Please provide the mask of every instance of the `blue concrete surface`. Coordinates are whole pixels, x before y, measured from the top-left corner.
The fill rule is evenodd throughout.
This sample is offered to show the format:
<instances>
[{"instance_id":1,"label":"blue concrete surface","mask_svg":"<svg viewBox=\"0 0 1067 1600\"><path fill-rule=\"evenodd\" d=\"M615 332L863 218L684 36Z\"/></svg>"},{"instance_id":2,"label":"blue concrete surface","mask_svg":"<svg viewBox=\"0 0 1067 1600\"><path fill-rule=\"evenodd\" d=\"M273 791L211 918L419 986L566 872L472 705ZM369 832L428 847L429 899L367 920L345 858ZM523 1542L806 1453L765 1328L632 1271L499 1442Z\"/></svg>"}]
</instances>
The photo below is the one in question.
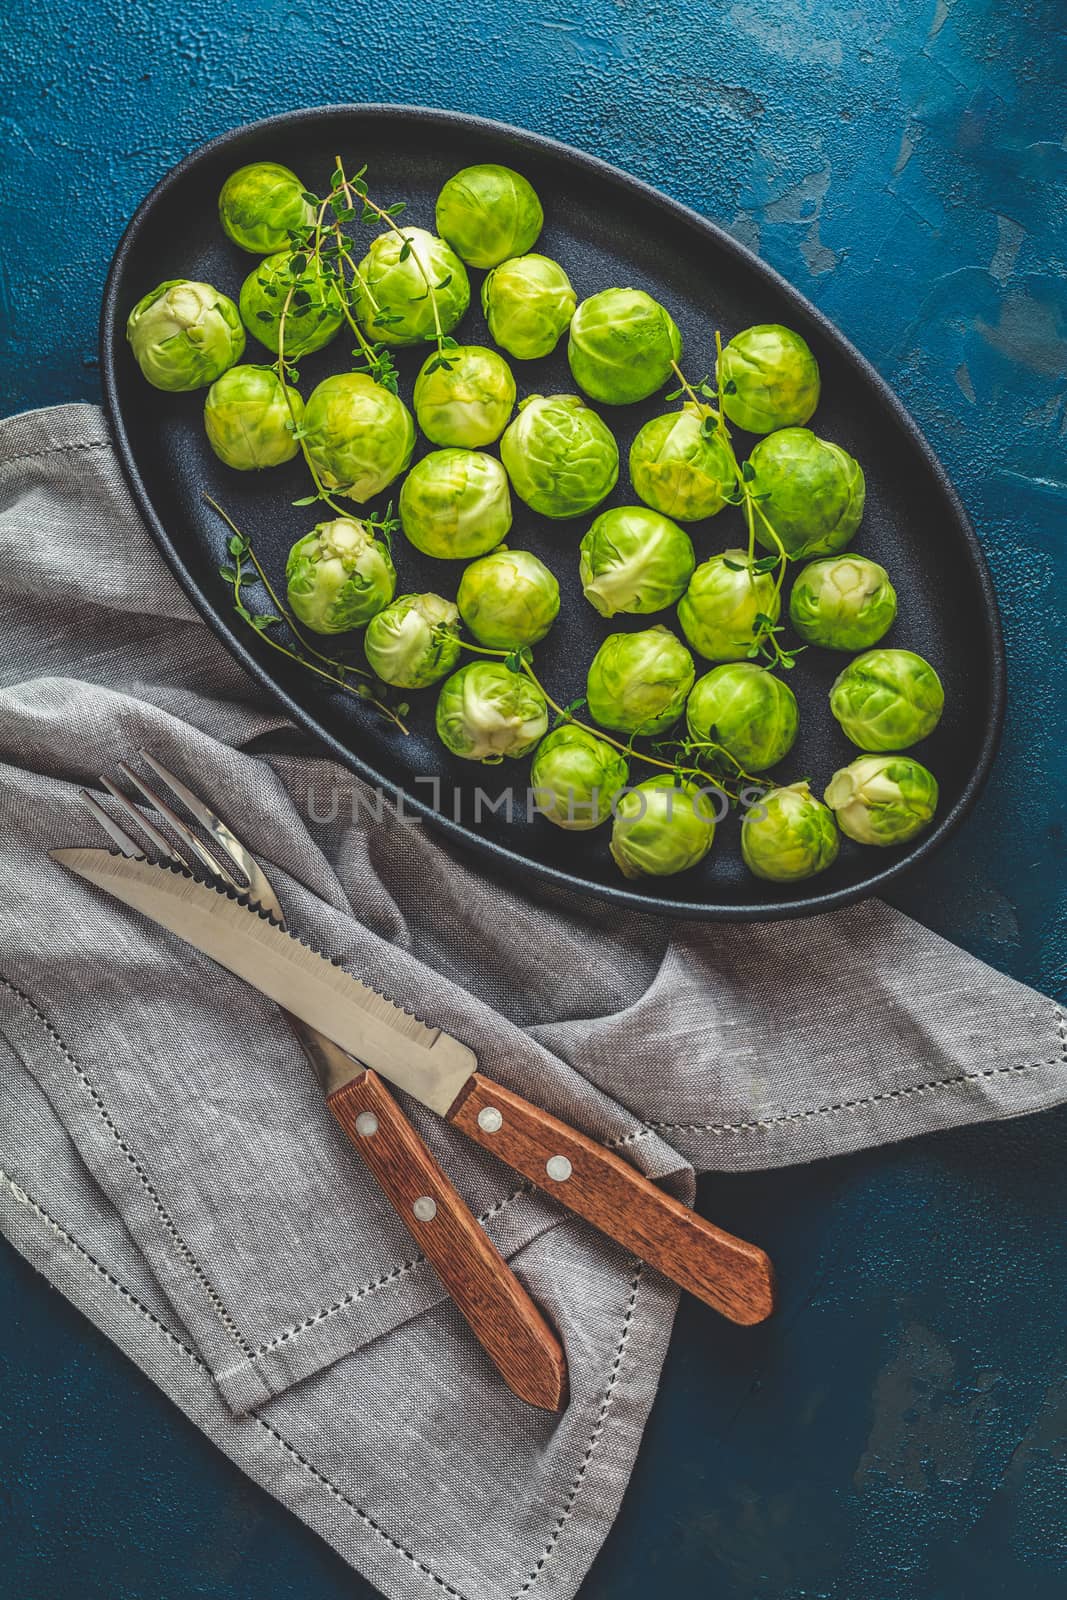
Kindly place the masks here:
<instances>
[{"instance_id":1,"label":"blue concrete surface","mask_svg":"<svg viewBox=\"0 0 1067 1600\"><path fill-rule=\"evenodd\" d=\"M591 0L580 7L506 0L301 8L273 0L250 9L194 0L179 5L10 0L0 59L6 175L0 202L3 409L96 396L95 313L110 252L137 200L177 157L227 126L297 105L364 98L438 104L513 121L574 143L645 177L734 230L827 311L897 388L955 477L994 567L1009 645L1011 705L1003 755L985 798L954 844L895 902L1001 968L1065 997L1062 606L1067 347L1064 9L1054 0L859 0L847 9L822 0ZM773 1176L703 1182L703 1203L767 1242L780 1264L786 1303L771 1328L742 1333L685 1304L644 1449L618 1525L583 1589L583 1600L689 1594L743 1600L1061 1600L1067 1572L1067 1281L1061 1267L1067 1208L1061 1167L1067 1112ZM85 1323L9 1252L0 1255L0 1518L9 1536L0 1574L1 1600L312 1600L372 1593L308 1532L244 1480Z\"/></svg>"}]
</instances>

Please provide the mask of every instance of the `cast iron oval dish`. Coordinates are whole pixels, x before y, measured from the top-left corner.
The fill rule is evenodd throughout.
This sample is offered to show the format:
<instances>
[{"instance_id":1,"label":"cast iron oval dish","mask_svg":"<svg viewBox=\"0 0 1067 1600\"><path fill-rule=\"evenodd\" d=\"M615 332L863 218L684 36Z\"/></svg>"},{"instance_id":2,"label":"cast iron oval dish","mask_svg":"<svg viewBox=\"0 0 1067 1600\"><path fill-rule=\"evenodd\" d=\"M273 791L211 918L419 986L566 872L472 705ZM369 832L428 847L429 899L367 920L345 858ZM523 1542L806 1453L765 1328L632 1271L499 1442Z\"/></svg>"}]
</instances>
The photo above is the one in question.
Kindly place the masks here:
<instances>
[{"instance_id":1,"label":"cast iron oval dish","mask_svg":"<svg viewBox=\"0 0 1067 1600\"><path fill-rule=\"evenodd\" d=\"M508 872L536 874L574 890L655 912L711 919L764 919L816 912L880 891L945 841L974 802L994 757L1003 703L1002 645L988 570L960 502L918 430L876 373L813 307L747 250L709 222L627 175L553 141L491 122L422 108L356 106L315 109L264 121L216 139L175 167L140 206L117 251L106 287L101 329L104 393L116 444L136 500L180 582L233 653L336 758ZM569 834L526 812L527 761L488 767L452 759L433 735L434 690L413 695L409 738L261 644L236 617L219 569L228 532L202 499L206 490L222 502L281 583L288 546L320 517L290 504L310 488L302 461L259 474L233 473L211 454L202 428L203 391L178 396L154 391L141 376L125 340L125 320L136 301L163 279L181 275L210 282L234 298L255 260L226 241L217 223L217 194L227 174L245 162L268 158L289 164L316 192L325 192L336 151L353 171L366 161L375 197L409 202L403 221L433 229L435 195L449 175L472 162L499 161L525 172L543 198L547 221L537 249L563 263L580 298L610 285L642 286L668 306L682 329L687 373L697 378L713 366L713 331L731 334L757 322L784 322L807 337L822 368L823 398L811 426L858 457L867 475L867 510L854 548L886 565L900 595L900 617L884 642L927 655L942 676L947 696L943 724L915 752L938 776L942 799L935 825L910 846L880 851L846 841L832 870L796 886L760 883L741 864L736 815L721 825L712 853L699 868L675 877L631 883L620 876L607 851L608 830ZM577 545L591 518L549 523L517 502L510 546L535 550L560 577L564 604L553 633L536 651L538 671L559 703L583 694L585 669L606 632L663 621L677 628L673 614L603 621L583 598L577 576ZM857 755L829 713L826 693L848 656L811 648L790 676L801 706L801 737L775 778L809 777L819 794L833 771ZM464 563L424 559L397 534L398 593L432 589L452 598ZM644 421L668 408L658 395L638 406L599 409L619 438L623 469L610 505L634 502L625 465L630 442ZM574 391L563 342L546 360L513 363L521 395ZM699 560L741 541L741 513L731 508L691 529ZM348 363L346 333L330 347L300 362L302 392ZM482 273L472 271L472 308L456 333L467 343L490 343L478 303ZM425 347L398 352L402 395L407 402ZM511 785L513 816L489 807ZM246 360L270 360L251 337ZM737 434L739 454L753 442Z\"/></svg>"}]
</instances>

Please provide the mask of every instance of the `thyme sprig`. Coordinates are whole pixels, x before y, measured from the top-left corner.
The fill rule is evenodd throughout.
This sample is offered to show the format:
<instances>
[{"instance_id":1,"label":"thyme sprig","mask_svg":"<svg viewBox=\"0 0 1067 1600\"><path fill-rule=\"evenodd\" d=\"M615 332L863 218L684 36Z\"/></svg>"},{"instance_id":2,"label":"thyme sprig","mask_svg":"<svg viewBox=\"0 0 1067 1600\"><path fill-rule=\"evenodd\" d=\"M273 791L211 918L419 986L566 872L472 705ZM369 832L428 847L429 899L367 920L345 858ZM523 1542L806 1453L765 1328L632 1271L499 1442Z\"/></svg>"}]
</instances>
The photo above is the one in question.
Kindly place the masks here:
<instances>
[{"instance_id":1,"label":"thyme sprig","mask_svg":"<svg viewBox=\"0 0 1067 1600\"><path fill-rule=\"evenodd\" d=\"M207 494L202 497L230 529L227 547L230 560L219 568L219 574L230 587L237 615L272 648L333 686L371 706L406 735L409 731L403 719L410 709L406 702L394 706L378 694L378 680L367 670L325 654L311 643L288 608L279 598L251 542L221 505ZM274 610L254 611L245 586L257 582L262 586ZM366 519L368 526L387 540L396 525L387 514L385 519ZM269 631L284 625L294 642L290 644Z\"/></svg>"},{"instance_id":2,"label":"thyme sprig","mask_svg":"<svg viewBox=\"0 0 1067 1600\"><path fill-rule=\"evenodd\" d=\"M346 177L341 158L335 155L335 170L331 177L332 189L344 195L347 205L341 216L355 216L355 196L359 197L362 207L361 221L368 225L379 221L402 241L398 259L401 263L412 257L425 286L425 292L419 299L429 298L434 324L437 356L426 370L449 369L455 362L447 353L458 348L457 341L443 332L436 292L447 288L451 280L450 274L435 284L431 280L410 236L405 234L395 219L406 210L406 202L400 201L384 208L371 198L365 176L367 169L365 165L352 179ZM364 279L360 278L361 285L377 311L376 302ZM379 315L376 320L387 324L394 319Z\"/></svg>"},{"instance_id":3,"label":"thyme sprig","mask_svg":"<svg viewBox=\"0 0 1067 1600\"><path fill-rule=\"evenodd\" d=\"M553 697L534 668L532 649L528 646L518 649L489 648L460 639L461 648L476 654L501 659L510 670L523 673L538 688L554 715L553 726L571 725L580 728L616 749L628 758L671 773L680 781L690 781L706 786L710 780L735 804L743 797L737 785L752 786L762 792L765 785L746 771L724 747L711 740L662 740L652 744L652 750L663 754L654 754L636 745L637 733L624 743L605 730L581 719L575 713L585 707L584 696L564 706Z\"/></svg>"},{"instance_id":4,"label":"thyme sprig","mask_svg":"<svg viewBox=\"0 0 1067 1600\"><path fill-rule=\"evenodd\" d=\"M394 395L398 392L398 372L388 345L369 340L356 315L356 295L362 295L374 310L376 323L387 326L399 318L383 313L354 257L354 242L343 225L358 219L364 225L382 224L402 239L399 260L413 259L426 289L420 299L430 298L437 350L429 369L452 368L457 341L443 331L437 295L450 281L448 277L434 284L412 242L395 220L406 209L406 201L382 207L369 193L366 164L349 177L340 156L336 156L328 194L322 197L305 190L303 198L314 210L314 221L289 232L290 282L279 312L277 358L273 366L284 385L291 426L314 486L314 492L293 502L302 507L323 502L338 515L351 514L330 494L309 452L288 386L298 382L299 373L286 353L286 332L295 314L304 313L315 303L313 292L296 281L310 272L312 283L321 282L322 306L333 295L356 342L351 354L356 367Z\"/></svg>"},{"instance_id":5,"label":"thyme sprig","mask_svg":"<svg viewBox=\"0 0 1067 1600\"><path fill-rule=\"evenodd\" d=\"M737 387L730 379L725 383L717 376L714 388L706 376L694 384L686 376L676 361L670 364L680 387L666 397L670 401L681 399L701 417L704 436L718 438L726 454L734 480L726 495L727 502L742 509L746 520L747 556L745 564L727 560L726 564L731 570L748 571L753 588L759 575L774 574L774 595L780 599L788 565L788 553L761 503L765 497L755 487L755 474L749 462L739 463L725 417L723 398ZM780 638L785 628L770 615L761 611L755 617L756 632L747 653L748 659L765 661L771 667L792 668L803 646L783 649ZM759 558L756 554L756 524L758 517L775 548L774 553ZM716 331L716 374L722 371L722 345L720 332Z\"/></svg>"}]
</instances>

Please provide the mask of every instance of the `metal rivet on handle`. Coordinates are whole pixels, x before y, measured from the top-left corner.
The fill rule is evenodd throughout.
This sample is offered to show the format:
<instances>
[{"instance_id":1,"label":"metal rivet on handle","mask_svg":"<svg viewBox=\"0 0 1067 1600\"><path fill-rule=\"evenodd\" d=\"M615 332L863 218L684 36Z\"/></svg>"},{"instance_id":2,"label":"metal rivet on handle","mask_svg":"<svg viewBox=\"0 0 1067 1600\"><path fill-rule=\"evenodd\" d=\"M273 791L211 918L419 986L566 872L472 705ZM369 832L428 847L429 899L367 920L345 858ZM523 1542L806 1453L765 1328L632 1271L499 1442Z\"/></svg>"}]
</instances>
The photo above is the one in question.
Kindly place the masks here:
<instances>
[{"instance_id":1,"label":"metal rivet on handle","mask_svg":"<svg viewBox=\"0 0 1067 1600\"><path fill-rule=\"evenodd\" d=\"M371 1112L362 1112L357 1116L355 1124L357 1133L363 1137L370 1137L376 1134L379 1128L379 1123L376 1115Z\"/></svg>"},{"instance_id":2,"label":"metal rivet on handle","mask_svg":"<svg viewBox=\"0 0 1067 1600\"><path fill-rule=\"evenodd\" d=\"M570 1160L562 1155L553 1155L546 1163L546 1174L555 1181L562 1182L570 1178L573 1169Z\"/></svg>"},{"instance_id":3,"label":"metal rivet on handle","mask_svg":"<svg viewBox=\"0 0 1067 1600\"><path fill-rule=\"evenodd\" d=\"M487 1133L494 1133L500 1130L503 1123L502 1113L496 1107L486 1106L479 1111L477 1121L480 1128Z\"/></svg>"},{"instance_id":4,"label":"metal rivet on handle","mask_svg":"<svg viewBox=\"0 0 1067 1600\"><path fill-rule=\"evenodd\" d=\"M421 1196L413 1202L413 1213L418 1220L425 1222L433 1221L437 1213L437 1204L431 1196Z\"/></svg>"}]
</instances>

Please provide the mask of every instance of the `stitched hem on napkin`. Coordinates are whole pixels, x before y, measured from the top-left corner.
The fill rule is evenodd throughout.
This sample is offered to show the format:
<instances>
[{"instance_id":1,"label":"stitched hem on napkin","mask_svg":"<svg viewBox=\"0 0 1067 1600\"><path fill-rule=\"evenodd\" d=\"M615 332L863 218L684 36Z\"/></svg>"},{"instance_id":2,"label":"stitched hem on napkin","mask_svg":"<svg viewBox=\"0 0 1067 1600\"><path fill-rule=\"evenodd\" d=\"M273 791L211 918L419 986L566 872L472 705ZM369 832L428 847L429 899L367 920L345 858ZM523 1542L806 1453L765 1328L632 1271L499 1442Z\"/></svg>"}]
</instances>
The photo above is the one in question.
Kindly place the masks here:
<instances>
[{"instance_id":1,"label":"stitched hem on napkin","mask_svg":"<svg viewBox=\"0 0 1067 1600\"><path fill-rule=\"evenodd\" d=\"M1067 1095L1067 1019L1059 1008L1050 1008L1050 1051L1041 1058L1009 1061L933 1077L930 1062L912 1065L913 1080L883 1091L742 1121L654 1121L610 1143L614 1149L631 1150L646 1138L666 1138L701 1171L747 1171L797 1163L797 1136L805 1140L804 1160L812 1161L985 1121L1010 1120L1060 1106ZM936 1099L939 1117L933 1127L913 1125L915 1102ZM721 1154L726 1145L731 1147L728 1161Z\"/></svg>"},{"instance_id":2,"label":"stitched hem on napkin","mask_svg":"<svg viewBox=\"0 0 1067 1600\"><path fill-rule=\"evenodd\" d=\"M49 1206L0 1166L0 1233L55 1288L62 1293L254 1481L287 1506L355 1568L395 1600L416 1600L429 1595L457 1600L490 1600L480 1585L457 1586L401 1540L314 1464L272 1421L253 1412L235 1417L221 1401L213 1375L148 1285L133 1287L50 1213ZM493 1595L492 1600L527 1600L535 1595L570 1600L613 1524L656 1390L673 1320L676 1293L632 1261L629 1291L600 1399L565 1492L545 1522L544 1539L504 1595ZM598 1449L609 1426L616 1437L610 1458ZM631 1441L620 1461L618 1438ZM640 1352L640 1360L629 1358L629 1346Z\"/></svg>"},{"instance_id":3,"label":"stitched hem on napkin","mask_svg":"<svg viewBox=\"0 0 1067 1600\"><path fill-rule=\"evenodd\" d=\"M347 1287L343 1292L307 1307L293 1304L289 1320L267 1339L253 1345L242 1332L240 1308L227 1305L209 1270L186 1241L131 1134L121 1127L79 1058L36 1000L0 973L0 1033L43 1090L93 1176L107 1193L114 1188L118 1171L125 1199L124 1219L159 1284L180 1314L196 1324L198 1346L228 1406L237 1414L251 1410L357 1348L443 1302L446 1294L427 1260L414 1248L386 1265L372 1280ZM561 1222L561 1210L521 1182L497 1199L479 1218L503 1254L509 1258ZM70 1071L64 1080L56 1081L56 1062Z\"/></svg>"}]
</instances>

